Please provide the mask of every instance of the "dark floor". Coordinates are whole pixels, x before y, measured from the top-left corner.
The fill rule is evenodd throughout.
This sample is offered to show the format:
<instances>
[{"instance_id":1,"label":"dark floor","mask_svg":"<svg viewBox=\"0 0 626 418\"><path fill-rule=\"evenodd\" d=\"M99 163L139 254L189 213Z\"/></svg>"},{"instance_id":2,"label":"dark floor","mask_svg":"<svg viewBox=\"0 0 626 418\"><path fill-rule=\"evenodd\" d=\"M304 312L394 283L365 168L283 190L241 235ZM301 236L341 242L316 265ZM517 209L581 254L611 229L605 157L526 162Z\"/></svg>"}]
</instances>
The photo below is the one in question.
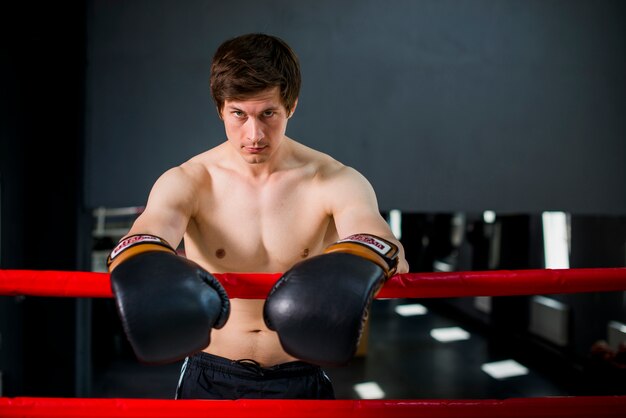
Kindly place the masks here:
<instances>
[{"instance_id":1,"label":"dark floor","mask_svg":"<svg viewBox=\"0 0 626 418\"><path fill-rule=\"evenodd\" d=\"M545 359L495 335L455 317L445 310L425 304L428 308L428 314L406 317L400 316L395 311L396 306L417 302L397 300L377 300L373 304L366 354L356 359L347 367L325 369L334 382L337 398L342 399L360 399L354 385L374 381L384 393L384 399L500 399L514 397L558 396L569 395L599 395L603 388L593 382L585 382L585 377L574 369L560 366L549 359ZM94 373L92 396L97 397L153 398L173 398L178 379L180 363L163 366L146 366L131 360L116 360L101 371ZM480 368L484 363L512 359L528 368L528 374L496 380ZM469 339L445 343L435 340L430 334L431 328L460 327L470 333Z\"/></svg>"}]
</instances>

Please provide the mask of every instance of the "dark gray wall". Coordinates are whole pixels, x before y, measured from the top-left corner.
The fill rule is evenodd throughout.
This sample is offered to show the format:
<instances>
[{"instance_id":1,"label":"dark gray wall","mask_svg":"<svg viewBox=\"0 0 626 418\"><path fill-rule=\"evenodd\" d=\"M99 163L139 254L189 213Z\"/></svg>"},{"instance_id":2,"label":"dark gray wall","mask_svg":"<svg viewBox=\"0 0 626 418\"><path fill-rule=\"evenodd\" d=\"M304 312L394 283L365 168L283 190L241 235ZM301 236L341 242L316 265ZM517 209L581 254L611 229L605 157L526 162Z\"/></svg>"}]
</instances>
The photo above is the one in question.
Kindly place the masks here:
<instances>
[{"instance_id":1,"label":"dark gray wall","mask_svg":"<svg viewBox=\"0 0 626 418\"><path fill-rule=\"evenodd\" d=\"M0 269L71 270L85 268L76 260L88 237L87 228L81 227L83 195L82 170L85 44L85 4L81 2L53 2L39 1L4 2L0 9ZM81 373L79 360L83 354L80 348L79 331L75 326L75 321L80 321L80 301L68 298L12 297L0 295L0 362L3 396L74 396L78 394L77 381Z\"/></svg>"},{"instance_id":2,"label":"dark gray wall","mask_svg":"<svg viewBox=\"0 0 626 418\"><path fill-rule=\"evenodd\" d=\"M376 189L382 211L392 208L418 212L465 211L534 212L544 210L560 210L588 214L626 214L626 3L618 1L514 0L455 1L449 0L254 1L244 0L234 2L142 0L88 1L88 22L86 202L87 207L144 205L150 186L161 172L222 141L225 136L209 95L207 78L211 55L223 40L239 34L258 31L279 35L291 44L301 59L304 81L299 107L287 130L291 137L330 154L366 174Z\"/></svg>"}]
</instances>

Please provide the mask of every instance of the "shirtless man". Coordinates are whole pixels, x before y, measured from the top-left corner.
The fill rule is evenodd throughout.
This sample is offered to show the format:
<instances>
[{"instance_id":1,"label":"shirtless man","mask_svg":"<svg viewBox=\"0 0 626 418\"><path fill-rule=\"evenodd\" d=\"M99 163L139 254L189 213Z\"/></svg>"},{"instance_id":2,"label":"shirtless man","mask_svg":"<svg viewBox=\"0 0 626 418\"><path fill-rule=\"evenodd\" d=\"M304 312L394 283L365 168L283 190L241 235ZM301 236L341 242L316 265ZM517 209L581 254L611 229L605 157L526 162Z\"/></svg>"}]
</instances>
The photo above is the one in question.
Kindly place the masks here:
<instances>
[{"instance_id":1,"label":"shirtless man","mask_svg":"<svg viewBox=\"0 0 626 418\"><path fill-rule=\"evenodd\" d=\"M139 360L150 363L170 362L186 357L177 394L177 398L333 398L332 385L319 366L345 364L354 353L373 296L391 274L409 272L402 247L380 215L374 191L366 179L353 169L286 136L287 122L296 109L300 85L300 72L297 57L282 40L268 35L252 34L231 39L217 48L211 68L211 92L225 129L227 141L164 173L154 184L145 209L109 257L111 280L124 328ZM207 272L286 272L266 300L229 299L218 281ZM174 254L183 239L186 257Z\"/></svg>"}]
</instances>

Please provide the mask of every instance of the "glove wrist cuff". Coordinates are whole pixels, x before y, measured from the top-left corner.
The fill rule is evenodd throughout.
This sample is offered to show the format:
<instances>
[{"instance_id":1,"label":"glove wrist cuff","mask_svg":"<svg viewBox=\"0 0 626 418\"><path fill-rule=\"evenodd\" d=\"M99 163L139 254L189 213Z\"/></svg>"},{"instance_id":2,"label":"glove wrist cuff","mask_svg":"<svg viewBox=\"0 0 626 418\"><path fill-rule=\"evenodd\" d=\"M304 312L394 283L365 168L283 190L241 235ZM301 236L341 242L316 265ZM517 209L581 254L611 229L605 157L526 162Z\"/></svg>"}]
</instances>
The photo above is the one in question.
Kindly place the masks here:
<instances>
[{"instance_id":1,"label":"glove wrist cuff","mask_svg":"<svg viewBox=\"0 0 626 418\"><path fill-rule=\"evenodd\" d=\"M111 272L120 264L124 261L134 256L145 252L156 251L163 251L173 253L177 253L167 241L157 236L146 234L138 234L129 236L120 241L114 249L112 250L107 259L107 263L108 271Z\"/></svg>"},{"instance_id":2,"label":"glove wrist cuff","mask_svg":"<svg viewBox=\"0 0 626 418\"><path fill-rule=\"evenodd\" d=\"M324 250L325 254L336 252L350 253L367 259L379 265L385 272L387 278L392 276L395 272L397 268L399 250L397 246L391 242L377 236L369 234L355 234L332 244Z\"/></svg>"}]
</instances>

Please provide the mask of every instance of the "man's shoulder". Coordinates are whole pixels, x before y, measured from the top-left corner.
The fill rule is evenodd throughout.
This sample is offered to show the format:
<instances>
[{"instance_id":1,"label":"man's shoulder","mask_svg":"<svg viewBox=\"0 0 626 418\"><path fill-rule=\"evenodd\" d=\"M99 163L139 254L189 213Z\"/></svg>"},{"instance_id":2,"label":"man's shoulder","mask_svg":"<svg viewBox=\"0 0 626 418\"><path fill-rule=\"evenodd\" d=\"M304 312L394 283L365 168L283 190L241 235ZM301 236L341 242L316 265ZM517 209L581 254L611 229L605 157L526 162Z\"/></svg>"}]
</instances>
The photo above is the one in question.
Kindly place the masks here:
<instances>
[{"instance_id":1,"label":"man's shoulder","mask_svg":"<svg viewBox=\"0 0 626 418\"><path fill-rule=\"evenodd\" d=\"M298 158L298 160L306 164L314 167L318 175L324 177L335 174L342 171L346 166L328 154L300 143L294 141L294 148Z\"/></svg>"},{"instance_id":2,"label":"man's shoulder","mask_svg":"<svg viewBox=\"0 0 626 418\"><path fill-rule=\"evenodd\" d=\"M305 152L307 163L314 167L315 175L315 179L320 183L324 185L331 185L335 183L354 182L361 182L364 178L356 169L343 163L330 155L326 153L300 144Z\"/></svg>"},{"instance_id":3,"label":"man's shoulder","mask_svg":"<svg viewBox=\"0 0 626 418\"><path fill-rule=\"evenodd\" d=\"M177 166L172 167L162 174L162 178L168 180L169 182L182 183L187 183L188 187L193 185L206 182L206 181L210 175L208 167L201 154L184 162Z\"/></svg>"},{"instance_id":4,"label":"man's shoulder","mask_svg":"<svg viewBox=\"0 0 626 418\"><path fill-rule=\"evenodd\" d=\"M225 159L223 155L224 153L224 147L223 144L205 151L192 157L174 169L180 171L180 175L193 177L194 178L203 179L210 175L211 171L221 165Z\"/></svg>"},{"instance_id":5,"label":"man's shoulder","mask_svg":"<svg viewBox=\"0 0 626 418\"><path fill-rule=\"evenodd\" d=\"M193 165L198 166L209 167L216 164L224 158L223 154L224 154L226 148L224 143L204 151L192 157L181 165Z\"/></svg>"}]
</instances>

